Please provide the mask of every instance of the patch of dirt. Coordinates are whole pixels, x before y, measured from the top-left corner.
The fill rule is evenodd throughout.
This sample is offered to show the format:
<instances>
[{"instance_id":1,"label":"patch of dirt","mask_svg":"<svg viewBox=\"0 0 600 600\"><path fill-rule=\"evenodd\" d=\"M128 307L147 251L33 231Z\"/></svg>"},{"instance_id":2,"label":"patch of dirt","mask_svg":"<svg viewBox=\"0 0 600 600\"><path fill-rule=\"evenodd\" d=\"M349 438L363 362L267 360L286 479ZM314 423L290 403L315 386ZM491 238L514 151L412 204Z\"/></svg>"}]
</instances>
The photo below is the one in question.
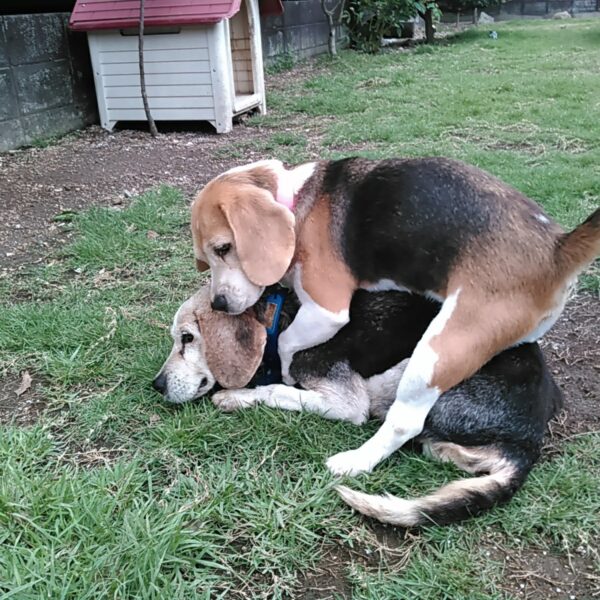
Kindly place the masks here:
<instances>
[{"instance_id":1,"label":"patch of dirt","mask_svg":"<svg viewBox=\"0 0 600 600\"><path fill-rule=\"evenodd\" d=\"M14 424L23 426L32 425L48 405L41 390L42 383L34 374L30 386L21 392L23 381L22 376L16 376L12 375L0 380L0 424Z\"/></svg>"},{"instance_id":2,"label":"patch of dirt","mask_svg":"<svg viewBox=\"0 0 600 600\"><path fill-rule=\"evenodd\" d=\"M451 127L444 135L445 139L453 140L458 144L471 143L487 150L511 150L538 157L544 155L550 150L557 150L564 153L577 154L585 153L589 150L589 146L584 140L573 137L566 137L559 131L549 131L529 122L520 122L503 126L499 125L479 124L468 127Z\"/></svg>"},{"instance_id":3,"label":"patch of dirt","mask_svg":"<svg viewBox=\"0 0 600 600\"><path fill-rule=\"evenodd\" d=\"M299 600L322 600L337 599L348 600L352 598L352 586L348 579L347 569L351 563L352 557L348 550L342 547L336 547L328 551L313 570L303 574L299 580L295 597Z\"/></svg>"},{"instance_id":4,"label":"patch of dirt","mask_svg":"<svg viewBox=\"0 0 600 600\"><path fill-rule=\"evenodd\" d=\"M127 203L128 198L163 183L182 188L189 199L210 179L222 171L233 166L231 158L219 158L219 150L242 141L258 140L266 134L258 128L237 125L232 134L219 136L205 131L166 132L154 140L145 131L121 130L111 134L96 126L66 137L46 148L31 148L0 154L0 213L2 217L0 224L0 275L19 266L44 261L52 245L69 237L62 224L53 219L64 211L81 211L93 206L120 206ZM249 148L245 157L236 162L248 162L258 158Z\"/></svg>"},{"instance_id":5,"label":"patch of dirt","mask_svg":"<svg viewBox=\"0 0 600 600\"><path fill-rule=\"evenodd\" d=\"M571 554L567 556L553 554L547 551L533 548L526 548L509 554L502 548L496 547L490 551L490 558L503 564L503 579L499 586L513 598L528 600L589 600L600 597L600 579L593 557L580 554Z\"/></svg>"},{"instance_id":6,"label":"patch of dirt","mask_svg":"<svg viewBox=\"0 0 600 600\"><path fill-rule=\"evenodd\" d=\"M500 564L502 569L501 579L495 584L511 598L530 600L592 600L600 597L600 576L597 569L598 556L591 554L582 546L567 554L558 554L538 548L528 547L508 551L502 543L490 542L486 550L486 558ZM385 569L397 573L399 577L416 546L424 543L419 533L380 524L375 521L369 520L372 539L357 543L354 549L340 545L332 547L323 553L323 557L314 569L301 575L294 598L301 600L319 600L348 599L359 596L360 578L354 583L349 569L352 563L357 563L369 570Z\"/></svg>"},{"instance_id":7,"label":"patch of dirt","mask_svg":"<svg viewBox=\"0 0 600 600\"><path fill-rule=\"evenodd\" d=\"M540 342L551 370L565 398L564 412L551 425L552 437L560 441L578 434L591 431L600 431L600 299L592 294L581 292L570 300L559 320Z\"/></svg>"},{"instance_id":8,"label":"patch of dirt","mask_svg":"<svg viewBox=\"0 0 600 600\"><path fill-rule=\"evenodd\" d=\"M569 139L561 138L560 140L550 143L534 139L510 140L501 140L490 142L486 136L471 133L467 134L463 134L448 136L458 143L470 143L477 144L480 148L488 150L501 150L514 151L538 157L544 155L550 150L557 150L574 154L580 154L586 152L588 149L582 141L574 139Z\"/></svg>"},{"instance_id":9,"label":"patch of dirt","mask_svg":"<svg viewBox=\"0 0 600 600\"><path fill-rule=\"evenodd\" d=\"M144 124L130 124L136 128L116 130L110 133L96 126L71 134L44 148L24 148L0 154L0 277L23 266L44 262L55 245L66 242L72 233L56 216L69 211L81 211L93 206L124 207L130 198L163 183L183 189L189 201L204 184L219 173L237 165L268 157L269 152L264 150L273 131L246 125L244 118L240 118L229 135L217 135L208 124L157 123L161 135L154 140L147 132ZM298 115L282 124L281 131L303 134L307 139L307 155L317 157L321 149L318 143L323 122L329 118L307 120L304 115ZM314 60L308 60L287 71L267 77L267 86L272 90L285 91L291 83L315 75L327 68Z\"/></svg>"},{"instance_id":10,"label":"patch of dirt","mask_svg":"<svg viewBox=\"0 0 600 600\"><path fill-rule=\"evenodd\" d=\"M326 74L328 69L327 64L327 57L323 56L319 59L311 59L298 63L291 69L282 71L267 78L266 85L270 91L286 92L296 83L300 80L303 80Z\"/></svg>"},{"instance_id":11,"label":"patch of dirt","mask_svg":"<svg viewBox=\"0 0 600 600\"><path fill-rule=\"evenodd\" d=\"M383 568L399 574L406 565L415 546L424 543L418 532L412 532L407 530L382 524L373 520L369 520L369 530L361 532L361 538L356 540L353 548L340 544L329 547L322 553L323 557L313 570L302 574L297 587L298 593L293 597L299 600L344 600L359 597L361 584L359 575L352 582L351 564L358 564L368 570L373 571Z\"/></svg>"}]
</instances>

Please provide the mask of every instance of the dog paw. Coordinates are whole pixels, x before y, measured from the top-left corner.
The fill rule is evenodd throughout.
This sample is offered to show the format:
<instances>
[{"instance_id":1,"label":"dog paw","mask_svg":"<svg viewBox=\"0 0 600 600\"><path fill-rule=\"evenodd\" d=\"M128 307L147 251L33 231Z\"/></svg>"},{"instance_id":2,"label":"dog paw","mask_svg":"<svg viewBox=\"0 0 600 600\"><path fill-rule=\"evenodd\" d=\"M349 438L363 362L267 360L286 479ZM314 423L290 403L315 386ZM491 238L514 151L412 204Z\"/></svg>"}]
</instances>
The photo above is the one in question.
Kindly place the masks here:
<instances>
[{"instance_id":1,"label":"dog paw","mask_svg":"<svg viewBox=\"0 0 600 600\"><path fill-rule=\"evenodd\" d=\"M252 390L223 390L213 394L212 401L215 406L224 412L231 412L242 409L249 408L257 404L257 398L253 395Z\"/></svg>"},{"instance_id":2,"label":"dog paw","mask_svg":"<svg viewBox=\"0 0 600 600\"><path fill-rule=\"evenodd\" d=\"M364 452L357 450L352 450L336 454L327 460L326 465L330 472L334 475L338 476L345 475L354 476L363 473L371 472L373 467L370 463Z\"/></svg>"}]
</instances>

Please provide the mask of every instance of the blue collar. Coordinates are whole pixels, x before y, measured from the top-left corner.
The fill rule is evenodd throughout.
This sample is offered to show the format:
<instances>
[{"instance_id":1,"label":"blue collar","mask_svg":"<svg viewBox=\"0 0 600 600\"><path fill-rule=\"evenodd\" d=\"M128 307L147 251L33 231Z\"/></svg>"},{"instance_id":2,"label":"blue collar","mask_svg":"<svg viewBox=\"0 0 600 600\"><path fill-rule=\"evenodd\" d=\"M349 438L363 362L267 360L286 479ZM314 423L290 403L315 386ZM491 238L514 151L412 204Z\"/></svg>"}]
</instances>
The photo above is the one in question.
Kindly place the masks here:
<instances>
[{"instance_id":1,"label":"blue collar","mask_svg":"<svg viewBox=\"0 0 600 600\"><path fill-rule=\"evenodd\" d=\"M265 300L266 304L265 314L267 338L262 362L259 371L255 380L255 385L267 385L275 383L281 383L281 365L278 350L279 324L282 308L288 292L285 288L279 287L276 291L268 295Z\"/></svg>"}]
</instances>

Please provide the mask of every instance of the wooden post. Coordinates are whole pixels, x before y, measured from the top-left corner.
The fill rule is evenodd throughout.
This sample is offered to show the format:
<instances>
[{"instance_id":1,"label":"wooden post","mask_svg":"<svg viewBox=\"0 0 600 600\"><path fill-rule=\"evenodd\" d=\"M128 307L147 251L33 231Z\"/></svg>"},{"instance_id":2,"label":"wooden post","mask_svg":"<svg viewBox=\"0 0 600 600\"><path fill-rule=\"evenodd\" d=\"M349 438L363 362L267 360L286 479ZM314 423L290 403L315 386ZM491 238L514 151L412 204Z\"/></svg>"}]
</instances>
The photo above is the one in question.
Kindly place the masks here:
<instances>
[{"instance_id":1,"label":"wooden post","mask_svg":"<svg viewBox=\"0 0 600 600\"><path fill-rule=\"evenodd\" d=\"M143 47L144 37L144 12L145 0L140 0L139 34L138 36L139 44L139 62L140 80L141 92L144 108L149 126L151 135L156 138L158 133L156 126L151 114L148 102L145 80Z\"/></svg>"},{"instance_id":2,"label":"wooden post","mask_svg":"<svg viewBox=\"0 0 600 600\"><path fill-rule=\"evenodd\" d=\"M434 42L434 37L435 31L433 23L433 12L432 8L427 8L425 12L423 17L425 22L425 31L426 43L430 44Z\"/></svg>"}]
</instances>

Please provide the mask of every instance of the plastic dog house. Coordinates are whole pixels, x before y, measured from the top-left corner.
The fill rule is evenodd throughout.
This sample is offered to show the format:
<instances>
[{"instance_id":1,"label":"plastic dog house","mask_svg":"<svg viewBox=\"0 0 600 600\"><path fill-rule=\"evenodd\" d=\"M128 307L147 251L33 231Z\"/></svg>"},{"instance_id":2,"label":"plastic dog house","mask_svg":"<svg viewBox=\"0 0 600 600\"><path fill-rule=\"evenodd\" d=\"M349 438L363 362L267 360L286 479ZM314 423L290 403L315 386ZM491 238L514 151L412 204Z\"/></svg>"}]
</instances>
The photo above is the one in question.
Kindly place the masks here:
<instances>
[{"instance_id":1,"label":"plastic dog house","mask_svg":"<svg viewBox=\"0 0 600 600\"><path fill-rule=\"evenodd\" d=\"M253 109L266 112L258 0L146 0L144 23L144 65L147 93L152 116L157 121L209 121L220 134L231 131L233 117ZM118 121L146 121L140 88L138 42L140 0L77 0L70 19L70 28L87 32L101 123L110 132Z\"/></svg>"}]
</instances>

